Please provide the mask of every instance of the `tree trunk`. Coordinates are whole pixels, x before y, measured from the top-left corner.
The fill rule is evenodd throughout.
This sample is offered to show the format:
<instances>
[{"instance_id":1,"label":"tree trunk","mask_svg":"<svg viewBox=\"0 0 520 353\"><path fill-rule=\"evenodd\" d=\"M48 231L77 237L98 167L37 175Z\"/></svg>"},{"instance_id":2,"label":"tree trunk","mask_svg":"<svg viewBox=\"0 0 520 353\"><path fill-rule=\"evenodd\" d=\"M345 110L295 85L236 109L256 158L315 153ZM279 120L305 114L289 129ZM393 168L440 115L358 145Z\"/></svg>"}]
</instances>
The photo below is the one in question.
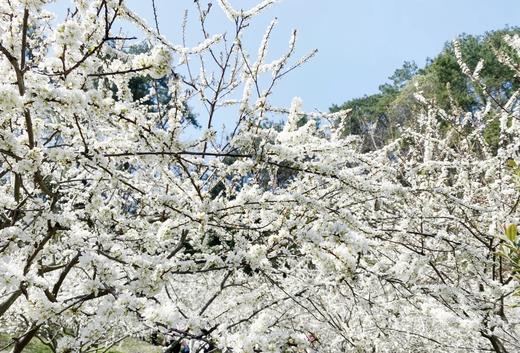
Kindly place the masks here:
<instances>
[{"instance_id":1,"label":"tree trunk","mask_svg":"<svg viewBox=\"0 0 520 353\"><path fill-rule=\"evenodd\" d=\"M508 353L506 349L500 340L497 336L492 334L490 335L483 333L482 332L483 337L487 338L491 343L495 352L498 353Z\"/></svg>"},{"instance_id":2,"label":"tree trunk","mask_svg":"<svg viewBox=\"0 0 520 353\"><path fill-rule=\"evenodd\" d=\"M21 353L28 343L33 339L37 332L40 326L36 326L24 334L20 339L16 340L16 342L11 353Z\"/></svg>"}]
</instances>

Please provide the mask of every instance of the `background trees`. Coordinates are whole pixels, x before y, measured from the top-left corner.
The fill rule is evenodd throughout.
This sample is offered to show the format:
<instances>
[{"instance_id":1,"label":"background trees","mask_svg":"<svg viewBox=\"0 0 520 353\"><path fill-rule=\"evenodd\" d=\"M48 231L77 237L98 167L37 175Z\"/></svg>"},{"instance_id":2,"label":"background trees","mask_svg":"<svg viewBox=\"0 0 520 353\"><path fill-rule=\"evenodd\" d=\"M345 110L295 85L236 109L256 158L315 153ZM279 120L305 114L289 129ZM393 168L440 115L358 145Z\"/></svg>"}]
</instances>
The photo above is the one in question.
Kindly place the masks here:
<instances>
[{"instance_id":1,"label":"background trees","mask_svg":"<svg viewBox=\"0 0 520 353\"><path fill-rule=\"evenodd\" d=\"M419 69L415 63L406 62L389 77L390 82L379 86L380 93L348 101L339 106L334 105L329 109L333 112L343 109L352 109L351 116L346 122L344 133L364 136L363 150L379 149L388 142L398 137L402 128L414 123L420 108L414 96L417 92L434 101L436 106L454 114L462 114L475 111L482 107L486 97L492 97L499 105L503 105L518 88L518 80L513 69L500 62L497 52L506 52L516 58L516 55L506 43L504 37L520 33L516 27L486 33L480 36L462 34L457 40L467 63L471 67L476 67L479 61L483 60L484 66L479 76L486 88L478 87L461 71L451 42L446 43L442 52L427 63L426 67ZM498 140L498 120L490 120L485 127L485 136L496 152Z\"/></svg>"}]
</instances>

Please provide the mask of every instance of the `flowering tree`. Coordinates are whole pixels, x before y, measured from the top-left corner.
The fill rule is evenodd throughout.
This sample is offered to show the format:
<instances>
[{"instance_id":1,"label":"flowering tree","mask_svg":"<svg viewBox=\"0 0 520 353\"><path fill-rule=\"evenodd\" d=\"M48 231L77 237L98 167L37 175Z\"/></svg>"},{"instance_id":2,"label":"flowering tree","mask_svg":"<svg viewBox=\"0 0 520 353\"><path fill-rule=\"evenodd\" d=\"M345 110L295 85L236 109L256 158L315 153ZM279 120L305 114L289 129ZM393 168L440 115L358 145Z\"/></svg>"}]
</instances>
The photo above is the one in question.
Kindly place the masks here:
<instances>
[{"instance_id":1,"label":"flowering tree","mask_svg":"<svg viewBox=\"0 0 520 353\"><path fill-rule=\"evenodd\" d=\"M346 336L351 338L355 347L364 351L424 351L445 352L482 351L511 352L519 350L518 329L519 325L518 294L518 202L520 195L518 184L518 130L518 97L515 93L504 106L493 100L478 74L485 64L481 61L473 71L466 64L455 42L456 55L462 71L483 94L481 108L472 112L445 112L419 95L417 99L424 104L424 112L417 112L417 125L402 132L402 138L371 155L374 169L380 169L392 191L378 195L371 212L358 206L350 210L359 216L364 213L373 229L370 251L363 258L354 283L350 282L342 291L347 294L330 302L329 312L348 311ZM483 133L486 121L496 116L500 119L500 146L497 153L487 144ZM517 72L513 57L499 51L498 58ZM518 50L519 37L506 37L511 49Z\"/></svg>"},{"instance_id":2,"label":"flowering tree","mask_svg":"<svg viewBox=\"0 0 520 353\"><path fill-rule=\"evenodd\" d=\"M255 62L251 60L240 42L252 18L274 1L265 1L248 11L235 11L225 0L219 4L236 28L232 38L226 41L223 35L210 36L204 26L210 11L197 4L203 36L201 44L192 49L170 43L125 6L123 1L76 1L63 22L55 27L43 1L10 1L2 4L1 68L5 78L1 88L1 148L2 226L1 255L2 278L0 312L2 328L12 333L12 352L20 352L36 336L56 351L82 351L109 346L128 335L155 330L192 341L199 346L277 347L307 344L305 323L293 309L295 300L316 286L296 271L301 267L306 275L314 267L301 255L313 239L295 235L317 226L314 221L330 213L312 204L325 196L320 178L286 187L257 187L259 178L276 178L277 169L308 170L309 175L328 174L312 161L303 162L309 155L301 143L316 130L311 120L302 132L292 131L299 114L297 104L291 109L288 127L280 134L262 127L271 112L290 113L282 109L270 108L267 100L277 80L309 58L290 63L296 41L293 33L287 53L271 63L266 63L266 49L275 21L268 28ZM181 139L186 102L197 97L208 109L207 132L199 139L184 144ZM130 54L122 48L127 39L111 33L116 19L130 21L149 36L154 45L149 53ZM170 99L166 105L154 96L158 93L152 89L147 97L134 101L128 82L142 74L158 80L168 74ZM212 127L217 112L224 106L235 106L236 127L228 143L218 146ZM333 258L330 249L313 249L327 258L328 266L345 266L341 257ZM193 75L191 56L209 63ZM263 74L271 79L262 88L259 77ZM172 65L172 58L179 60L185 71ZM204 71L215 66L215 73ZM254 329L259 335L248 335Z\"/></svg>"},{"instance_id":3,"label":"flowering tree","mask_svg":"<svg viewBox=\"0 0 520 353\"><path fill-rule=\"evenodd\" d=\"M130 335L145 335L156 331L173 338L172 350L180 340L189 340L193 350L285 352L317 349L324 352L429 352L494 350L499 353L517 350L519 313L511 296L517 283L509 260L515 261L516 232L518 187L503 161L518 158L516 97L507 106L493 109L491 103L470 118L451 117L428 103L415 128L381 150L359 154L355 137L345 137L325 121L345 118L344 112L328 115L304 114L296 97L289 109L272 106L269 100L277 81L315 54L293 61L297 33L292 34L287 52L269 63L266 49L277 22L269 24L254 60L242 44L254 17L275 2L267 0L248 10L237 10L225 0L217 1L234 31L212 36L205 23L214 10L211 4L193 3L201 28L201 43L192 48L171 43L127 8L122 0L76 0L63 22L55 26L43 0L11 0L0 4L0 69L5 80L0 86L0 203L0 328L12 335L11 351L20 352L35 337L57 352L104 350ZM498 156L488 154L480 129L485 114L502 114L503 142ZM119 20L130 22L148 36L152 49L141 54L124 50L129 38L114 34L113 25ZM196 102L204 109L206 126L200 137L187 141L183 134L189 102ZM228 139L219 143L214 127L221 115L236 117ZM144 76L152 81L148 95L137 98L131 93L130 80ZM281 130L269 126L269 119L284 115L288 120ZM168 99L159 99L157 80L167 80ZM438 118L451 123L448 136L437 128ZM471 73L460 58L463 70L478 82L478 70Z\"/></svg>"}]
</instances>

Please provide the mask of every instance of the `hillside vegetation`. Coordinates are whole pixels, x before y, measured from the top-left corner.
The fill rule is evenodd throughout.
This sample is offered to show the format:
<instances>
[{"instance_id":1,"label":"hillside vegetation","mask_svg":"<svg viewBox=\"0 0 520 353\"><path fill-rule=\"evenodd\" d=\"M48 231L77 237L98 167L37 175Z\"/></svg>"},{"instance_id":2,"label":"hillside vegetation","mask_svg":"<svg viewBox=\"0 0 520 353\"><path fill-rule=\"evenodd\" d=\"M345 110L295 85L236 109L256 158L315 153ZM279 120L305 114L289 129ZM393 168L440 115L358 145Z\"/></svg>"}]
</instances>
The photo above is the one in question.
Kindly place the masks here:
<instances>
[{"instance_id":1,"label":"hillside vegetation","mask_svg":"<svg viewBox=\"0 0 520 353\"><path fill-rule=\"evenodd\" d=\"M403 127L411 127L416 121L416 117L422 105L414 96L419 93L450 114L463 115L467 112L475 112L482 107L484 101L483 97L491 97L498 106L503 106L520 86L520 80L512 69L499 60L496 54L505 51L514 58L517 58L515 52L505 42L504 37L520 34L520 28L513 27L477 35L462 34L456 38L467 66L475 68L482 59L483 67L480 73L481 85L477 85L465 74L461 70L454 51L453 42L447 42L442 52L432 59L428 59L426 66L420 69L414 62L406 62L389 77L389 81L379 86L379 93L349 100L339 105L333 105L329 111L335 112L345 109L352 110L345 122L343 133L363 136L364 142L362 146L363 151L374 150L398 137ZM490 114L483 134L496 152L499 139L499 122L495 115ZM449 130L449 126L444 125L445 132Z\"/></svg>"}]
</instances>

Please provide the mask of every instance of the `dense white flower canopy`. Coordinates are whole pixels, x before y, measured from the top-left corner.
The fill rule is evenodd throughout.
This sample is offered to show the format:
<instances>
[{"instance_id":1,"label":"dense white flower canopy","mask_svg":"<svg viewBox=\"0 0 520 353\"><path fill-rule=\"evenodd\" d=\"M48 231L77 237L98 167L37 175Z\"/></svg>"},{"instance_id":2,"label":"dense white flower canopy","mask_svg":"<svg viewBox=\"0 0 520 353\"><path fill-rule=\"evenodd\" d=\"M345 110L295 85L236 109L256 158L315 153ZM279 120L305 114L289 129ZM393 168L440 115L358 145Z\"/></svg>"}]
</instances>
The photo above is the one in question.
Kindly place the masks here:
<instances>
[{"instance_id":1,"label":"dense white flower canopy","mask_svg":"<svg viewBox=\"0 0 520 353\"><path fill-rule=\"evenodd\" d=\"M266 0L250 9L235 9L228 1L220 0L215 8L195 0L205 40L192 49L171 42L125 6L124 0L76 0L61 24L56 25L43 0L11 0L0 2L0 200L0 331L14 337L9 349L20 353L32 339L41 339L55 352L85 352L108 347L129 336L146 336L155 333L190 342L193 350L245 352L514 352L520 350L520 315L514 266L518 258L517 222L520 194L517 171L508 161L519 159L519 114L516 94L505 107L484 102L482 110L452 117L421 96L425 109L417 114L417 123L394 142L376 152L360 153L355 137L340 138L335 122L348 118L348 111L330 115L301 112L301 99L295 98L289 109L272 106L268 101L278 81L313 55L293 59L297 33L292 35L287 52L272 62L266 62L266 52L276 21L271 22L257 53L247 53L241 44L258 13L276 1ZM181 137L186 126L186 106L195 101L207 108L207 125L198 138L187 141ZM137 53L128 50L130 40L112 30L115 20L129 21L148 37L149 50ZM497 114L502 121L499 153L492 154L481 135L486 114ZM237 30L233 33L207 33L204 21L215 11L224 11ZM223 143L214 130L216 111L233 114L235 127ZM152 82L144 98L136 99L129 85L141 76ZM483 62L471 70L458 52L461 69L478 84ZM159 79L166 82L168 101L159 99ZM272 117L287 117L283 127L268 123ZM519 38L507 38L516 51ZM450 126L449 134L441 130L440 121ZM509 65L512 60L502 53L501 60Z\"/></svg>"}]
</instances>

